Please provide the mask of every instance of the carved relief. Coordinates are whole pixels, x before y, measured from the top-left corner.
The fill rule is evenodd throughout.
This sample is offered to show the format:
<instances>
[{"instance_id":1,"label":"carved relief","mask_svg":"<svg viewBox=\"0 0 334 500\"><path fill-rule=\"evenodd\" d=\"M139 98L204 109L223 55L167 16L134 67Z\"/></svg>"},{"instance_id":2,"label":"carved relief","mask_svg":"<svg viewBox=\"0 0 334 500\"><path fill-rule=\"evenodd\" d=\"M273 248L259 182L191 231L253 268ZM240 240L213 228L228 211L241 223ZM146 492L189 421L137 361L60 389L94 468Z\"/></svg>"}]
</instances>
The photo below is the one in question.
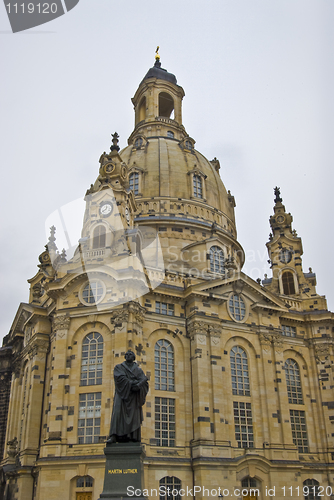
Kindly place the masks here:
<instances>
[{"instance_id":1,"label":"carved relief","mask_svg":"<svg viewBox=\"0 0 334 500\"><path fill-rule=\"evenodd\" d=\"M14 439L7 442L8 450L7 448L7 453L10 459L15 459L18 454L18 441L16 437L14 437Z\"/></svg>"},{"instance_id":2,"label":"carved relief","mask_svg":"<svg viewBox=\"0 0 334 500\"><path fill-rule=\"evenodd\" d=\"M135 322L136 322L141 325L143 323L145 316L146 309L136 302L129 302L127 305L129 312L133 314Z\"/></svg>"},{"instance_id":3,"label":"carved relief","mask_svg":"<svg viewBox=\"0 0 334 500\"><path fill-rule=\"evenodd\" d=\"M114 323L122 323L125 321L127 322L129 318L129 312L128 310L123 308L124 309L119 309L112 312L111 317L111 322Z\"/></svg>"},{"instance_id":4,"label":"carved relief","mask_svg":"<svg viewBox=\"0 0 334 500\"><path fill-rule=\"evenodd\" d=\"M36 357L39 359L43 360L49 348L49 342L46 340L40 339L36 339L36 341L35 339L30 347L29 345L28 354L30 360Z\"/></svg>"},{"instance_id":5,"label":"carved relief","mask_svg":"<svg viewBox=\"0 0 334 500\"><path fill-rule=\"evenodd\" d=\"M194 335L197 334L201 334L206 336L206 335L208 331L208 324L202 321L195 321L189 325L188 329L189 335L190 335L192 339Z\"/></svg>"},{"instance_id":6,"label":"carved relief","mask_svg":"<svg viewBox=\"0 0 334 500\"><path fill-rule=\"evenodd\" d=\"M319 362L324 362L330 355L330 346L331 345L322 343L323 344L316 344L315 347L315 352L316 360Z\"/></svg>"},{"instance_id":7,"label":"carved relief","mask_svg":"<svg viewBox=\"0 0 334 500\"><path fill-rule=\"evenodd\" d=\"M268 352L269 350L270 352L270 348L272 340L272 335L266 332L267 333L260 333L259 336L260 343L264 351Z\"/></svg>"},{"instance_id":8,"label":"carved relief","mask_svg":"<svg viewBox=\"0 0 334 500\"><path fill-rule=\"evenodd\" d=\"M282 354L283 346L283 341L280 333L274 333L273 336L272 342L274 346L275 351L280 354L281 352Z\"/></svg>"},{"instance_id":9,"label":"carved relief","mask_svg":"<svg viewBox=\"0 0 334 500\"><path fill-rule=\"evenodd\" d=\"M274 332L260 332L259 335L258 333L261 346L264 351L268 352L270 351L270 347L272 344L274 348L277 353L281 353L283 349L283 340L281 334L282 333Z\"/></svg>"},{"instance_id":10,"label":"carved relief","mask_svg":"<svg viewBox=\"0 0 334 500\"><path fill-rule=\"evenodd\" d=\"M196 338L197 342L201 345L206 345L206 338L208 333L209 325L203 321L195 321L189 325L188 330L191 340L194 340L196 335Z\"/></svg>"},{"instance_id":11,"label":"carved relief","mask_svg":"<svg viewBox=\"0 0 334 500\"><path fill-rule=\"evenodd\" d=\"M69 318L66 314L54 317L53 322L53 329L56 333L57 332L60 330L68 330L70 322L70 316Z\"/></svg>"}]
</instances>

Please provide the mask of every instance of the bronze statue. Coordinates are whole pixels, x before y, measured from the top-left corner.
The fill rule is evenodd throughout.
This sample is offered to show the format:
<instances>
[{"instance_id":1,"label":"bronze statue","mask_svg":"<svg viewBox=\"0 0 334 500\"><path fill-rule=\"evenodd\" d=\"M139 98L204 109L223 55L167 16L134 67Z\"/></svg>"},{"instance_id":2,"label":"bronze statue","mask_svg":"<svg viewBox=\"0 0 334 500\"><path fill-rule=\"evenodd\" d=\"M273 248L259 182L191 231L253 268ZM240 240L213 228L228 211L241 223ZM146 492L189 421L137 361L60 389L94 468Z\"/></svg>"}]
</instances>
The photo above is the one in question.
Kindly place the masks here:
<instances>
[{"instance_id":1,"label":"bronze statue","mask_svg":"<svg viewBox=\"0 0 334 500\"><path fill-rule=\"evenodd\" d=\"M140 442L141 438L141 424L143 420L143 414L142 407L149 389L148 380L141 368L137 365L133 351L129 350L125 355L125 361L115 366L114 371L115 391L109 438L107 443L124 442Z\"/></svg>"}]
</instances>

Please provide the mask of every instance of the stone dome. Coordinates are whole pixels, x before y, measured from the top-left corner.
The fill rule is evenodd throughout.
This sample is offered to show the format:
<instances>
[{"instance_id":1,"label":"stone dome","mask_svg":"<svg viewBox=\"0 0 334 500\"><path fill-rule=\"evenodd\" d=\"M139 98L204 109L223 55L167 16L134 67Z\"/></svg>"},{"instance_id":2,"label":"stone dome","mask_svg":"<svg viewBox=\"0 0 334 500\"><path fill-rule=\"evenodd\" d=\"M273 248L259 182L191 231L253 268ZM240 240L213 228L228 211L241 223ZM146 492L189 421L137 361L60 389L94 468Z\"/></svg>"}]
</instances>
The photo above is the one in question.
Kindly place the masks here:
<instances>
[{"instance_id":1,"label":"stone dome","mask_svg":"<svg viewBox=\"0 0 334 500\"><path fill-rule=\"evenodd\" d=\"M178 208L178 213L182 212L185 218L191 219L195 217L206 221L205 225L209 226L211 221L216 223L236 238L236 233L234 213L234 198L227 192L218 172L219 164L217 160L209 161L200 153L194 149L191 142L191 149L187 149L184 145L177 140L166 137L145 137L141 135L137 139L137 147L131 144L120 152L122 159L128 166L130 174L137 172L140 177L139 190L135 197L137 205L141 206L141 201L154 199L159 200L164 200L164 207L160 206L159 212L162 217L169 211L167 207L167 200L175 200L182 203L183 210ZM194 176L202 179L202 198L194 197Z\"/></svg>"},{"instance_id":2,"label":"stone dome","mask_svg":"<svg viewBox=\"0 0 334 500\"><path fill-rule=\"evenodd\" d=\"M180 253L188 244L192 247L207 242L203 252L209 251L215 245L220 247L226 258L234 259L237 267L241 267L244 261L244 253L236 238L236 229L234 211L235 203L234 198L225 188L219 174L220 165L216 158L210 161L195 149L195 140L188 135L182 123L182 100L185 94L183 88L178 85L175 76L161 68L159 59L146 74L132 99L135 112L135 127L128 140L128 146L120 152L121 159L127 166L129 175L130 187L134 192L137 208L134 218L135 223L141 225L148 224L169 237L168 245L173 245L178 237L177 233L182 233L182 245L178 245Z\"/></svg>"}]
</instances>

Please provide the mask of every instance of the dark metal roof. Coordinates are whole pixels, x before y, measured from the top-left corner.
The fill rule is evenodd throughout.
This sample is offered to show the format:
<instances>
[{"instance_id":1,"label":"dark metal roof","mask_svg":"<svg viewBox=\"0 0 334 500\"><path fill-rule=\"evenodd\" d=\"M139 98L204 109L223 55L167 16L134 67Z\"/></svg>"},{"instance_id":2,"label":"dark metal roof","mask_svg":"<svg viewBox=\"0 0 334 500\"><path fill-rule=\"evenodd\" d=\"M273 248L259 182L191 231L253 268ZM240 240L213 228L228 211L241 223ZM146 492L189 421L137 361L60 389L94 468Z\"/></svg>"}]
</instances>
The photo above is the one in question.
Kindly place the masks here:
<instances>
[{"instance_id":1,"label":"dark metal roof","mask_svg":"<svg viewBox=\"0 0 334 500\"><path fill-rule=\"evenodd\" d=\"M177 85L177 81L176 76L166 71L168 70L161 68L161 64L159 60L156 60L155 65L151 68L150 68L145 76L142 81L149 78L155 78L165 80Z\"/></svg>"}]
</instances>

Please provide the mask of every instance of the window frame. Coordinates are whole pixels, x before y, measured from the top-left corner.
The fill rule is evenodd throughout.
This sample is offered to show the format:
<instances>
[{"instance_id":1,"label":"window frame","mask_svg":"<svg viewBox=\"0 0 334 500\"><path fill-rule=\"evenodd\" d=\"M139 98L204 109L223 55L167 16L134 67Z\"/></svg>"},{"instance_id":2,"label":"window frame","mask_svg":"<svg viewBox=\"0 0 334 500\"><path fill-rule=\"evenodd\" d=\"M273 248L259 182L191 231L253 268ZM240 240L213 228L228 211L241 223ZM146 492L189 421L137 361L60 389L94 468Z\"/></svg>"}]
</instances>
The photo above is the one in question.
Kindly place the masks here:
<instances>
[{"instance_id":1,"label":"window frame","mask_svg":"<svg viewBox=\"0 0 334 500\"><path fill-rule=\"evenodd\" d=\"M212 245L209 250L210 272L216 274L221 274L219 275L225 274L226 271L225 266L226 258L225 260L225 255L223 250L220 246L216 245ZM216 269L216 263L218 267L218 269ZM219 255L219 256L217 260L216 256Z\"/></svg>"},{"instance_id":2,"label":"window frame","mask_svg":"<svg viewBox=\"0 0 334 500\"><path fill-rule=\"evenodd\" d=\"M175 309L174 304L166 302L155 301L155 313L168 316L175 316ZM172 311L172 313L168 312L171 311Z\"/></svg>"},{"instance_id":3,"label":"window frame","mask_svg":"<svg viewBox=\"0 0 334 500\"><path fill-rule=\"evenodd\" d=\"M155 442L156 446L163 447L176 447L176 402L175 398L159 397L155 397L155 420L154 418L155 426ZM166 411L162 411L164 407L168 407ZM171 408L174 411L170 411Z\"/></svg>"},{"instance_id":4,"label":"window frame","mask_svg":"<svg viewBox=\"0 0 334 500\"><path fill-rule=\"evenodd\" d=\"M240 323L242 323L246 321L248 317L248 305L246 301L245 302L244 297L241 293L231 292L228 299L227 304L227 309L229 314L233 321ZM238 304L236 304L236 301L235 297L238 297ZM236 312L236 310L239 310L239 313ZM242 316L241 311L243 311L243 315ZM243 307L240 306L241 303ZM240 318L238 317L240 314Z\"/></svg>"},{"instance_id":5,"label":"window frame","mask_svg":"<svg viewBox=\"0 0 334 500\"><path fill-rule=\"evenodd\" d=\"M93 279L87 282L88 281L86 281L79 291L79 299L81 303L87 307L95 306L103 301L105 297L106 293L106 287L103 281L98 279ZM96 288L97 288L102 291L97 300L95 300L94 291L93 292L92 287L93 283L95 285L96 283ZM94 297L94 301L87 301L85 298L85 291L89 286L90 293L88 294L88 298Z\"/></svg>"},{"instance_id":6,"label":"window frame","mask_svg":"<svg viewBox=\"0 0 334 500\"><path fill-rule=\"evenodd\" d=\"M159 480L159 500L181 500L180 490L182 489L182 483L180 479L175 476L165 476ZM160 492L160 486L165 486L166 495L161 495ZM173 493L176 489L179 493L176 495L171 494Z\"/></svg>"},{"instance_id":7,"label":"window frame","mask_svg":"<svg viewBox=\"0 0 334 500\"><path fill-rule=\"evenodd\" d=\"M172 343L165 339L160 339L155 343L154 354L154 361L155 383L155 389L163 391L175 391L175 363L174 348ZM161 356L163 352L167 352L165 356ZM167 365L165 369L162 369L163 365ZM161 382L166 379L165 383ZM164 357L166 359L161 359Z\"/></svg>"},{"instance_id":8,"label":"window frame","mask_svg":"<svg viewBox=\"0 0 334 500\"><path fill-rule=\"evenodd\" d=\"M282 335L286 337L295 338L297 335L297 331L296 327L289 325L281 325L281 329Z\"/></svg>"},{"instance_id":9,"label":"window frame","mask_svg":"<svg viewBox=\"0 0 334 500\"><path fill-rule=\"evenodd\" d=\"M104 340L102 334L94 331L87 334L82 341L81 354L80 382L80 386L86 387L96 385L102 385L103 379L103 362ZM95 365L94 378L89 376L94 370L89 370L93 364ZM93 346L95 345L96 356L92 356ZM85 372L87 374L86 381L83 376ZM84 366L88 366L86 370L84 370ZM84 349L87 345L88 349ZM87 359L87 363L83 362ZM95 359L95 363L91 362ZM101 372L100 376L97 375ZM85 342L87 338L88 342ZM85 354L87 351L87 357Z\"/></svg>"},{"instance_id":10,"label":"window frame","mask_svg":"<svg viewBox=\"0 0 334 500\"><path fill-rule=\"evenodd\" d=\"M139 195L139 190L140 176L138 171L131 171L129 175L129 186L130 188L133 192L135 196ZM133 183L132 182L132 178L134 178L134 179ZM132 184L133 184L133 186L132 188L131 185Z\"/></svg>"},{"instance_id":11,"label":"window frame","mask_svg":"<svg viewBox=\"0 0 334 500\"><path fill-rule=\"evenodd\" d=\"M309 447L307 427L306 420L306 414L305 410L296 410L289 408L290 417L290 421L293 441L297 447L298 453L302 454L305 453L309 453ZM305 426L303 431L302 426ZM299 432L300 436L297 436ZM296 427L299 426L299 428Z\"/></svg>"},{"instance_id":12,"label":"window frame","mask_svg":"<svg viewBox=\"0 0 334 500\"><path fill-rule=\"evenodd\" d=\"M285 361L284 366L286 381L287 393L289 404L295 404L302 405L304 404L302 387L301 376L299 365L293 358L289 358Z\"/></svg>"},{"instance_id":13,"label":"window frame","mask_svg":"<svg viewBox=\"0 0 334 500\"><path fill-rule=\"evenodd\" d=\"M230 353L230 366L231 372L232 394L239 396L251 396L250 385L249 368L247 352L240 346L236 345L231 348ZM238 363L237 358L241 357L241 363ZM232 352L235 355L232 358ZM241 375L239 374L241 371ZM239 381L239 377L241 380Z\"/></svg>"},{"instance_id":14,"label":"window frame","mask_svg":"<svg viewBox=\"0 0 334 500\"><path fill-rule=\"evenodd\" d=\"M280 290L281 295L284 295L289 296L298 294L298 281L295 272L290 268L286 269L283 269L281 273L279 278ZM289 281L286 281L287 276L289 279Z\"/></svg>"},{"instance_id":15,"label":"window frame","mask_svg":"<svg viewBox=\"0 0 334 500\"><path fill-rule=\"evenodd\" d=\"M106 226L103 224L99 224L93 229L92 238L92 250L94 250L101 249L106 247L107 233ZM96 232L100 233L96 235Z\"/></svg>"},{"instance_id":16,"label":"window frame","mask_svg":"<svg viewBox=\"0 0 334 500\"><path fill-rule=\"evenodd\" d=\"M102 392L93 392L89 393L79 393L79 399L77 428L78 444L95 444L99 443L99 439L101 434L101 418L102 396ZM89 407L93 407L93 415L87 415ZM87 402L92 401L95 403L92 405L88 405ZM85 416L82 416L82 412L81 408L84 408ZM87 433L87 429L92 429L92 433ZM81 403L86 403L84 407ZM80 432L80 429L83 429L83 432ZM98 429L98 433L94 432ZM93 425L86 425L88 423ZM99 402L99 405L95 404ZM92 439L90 442L90 437ZM89 421L93 420L93 422Z\"/></svg>"},{"instance_id":17,"label":"window frame","mask_svg":"<svg viewBox=\"0 0 334 500\"><path fill-rule=\"evenodd\" d=\"M233 401L233 416L234 422L235 438L238 444L238 448L247 449L254 448L254 428L252 411L251 402L237 401Z\"/></svg>"}]
</instances>

